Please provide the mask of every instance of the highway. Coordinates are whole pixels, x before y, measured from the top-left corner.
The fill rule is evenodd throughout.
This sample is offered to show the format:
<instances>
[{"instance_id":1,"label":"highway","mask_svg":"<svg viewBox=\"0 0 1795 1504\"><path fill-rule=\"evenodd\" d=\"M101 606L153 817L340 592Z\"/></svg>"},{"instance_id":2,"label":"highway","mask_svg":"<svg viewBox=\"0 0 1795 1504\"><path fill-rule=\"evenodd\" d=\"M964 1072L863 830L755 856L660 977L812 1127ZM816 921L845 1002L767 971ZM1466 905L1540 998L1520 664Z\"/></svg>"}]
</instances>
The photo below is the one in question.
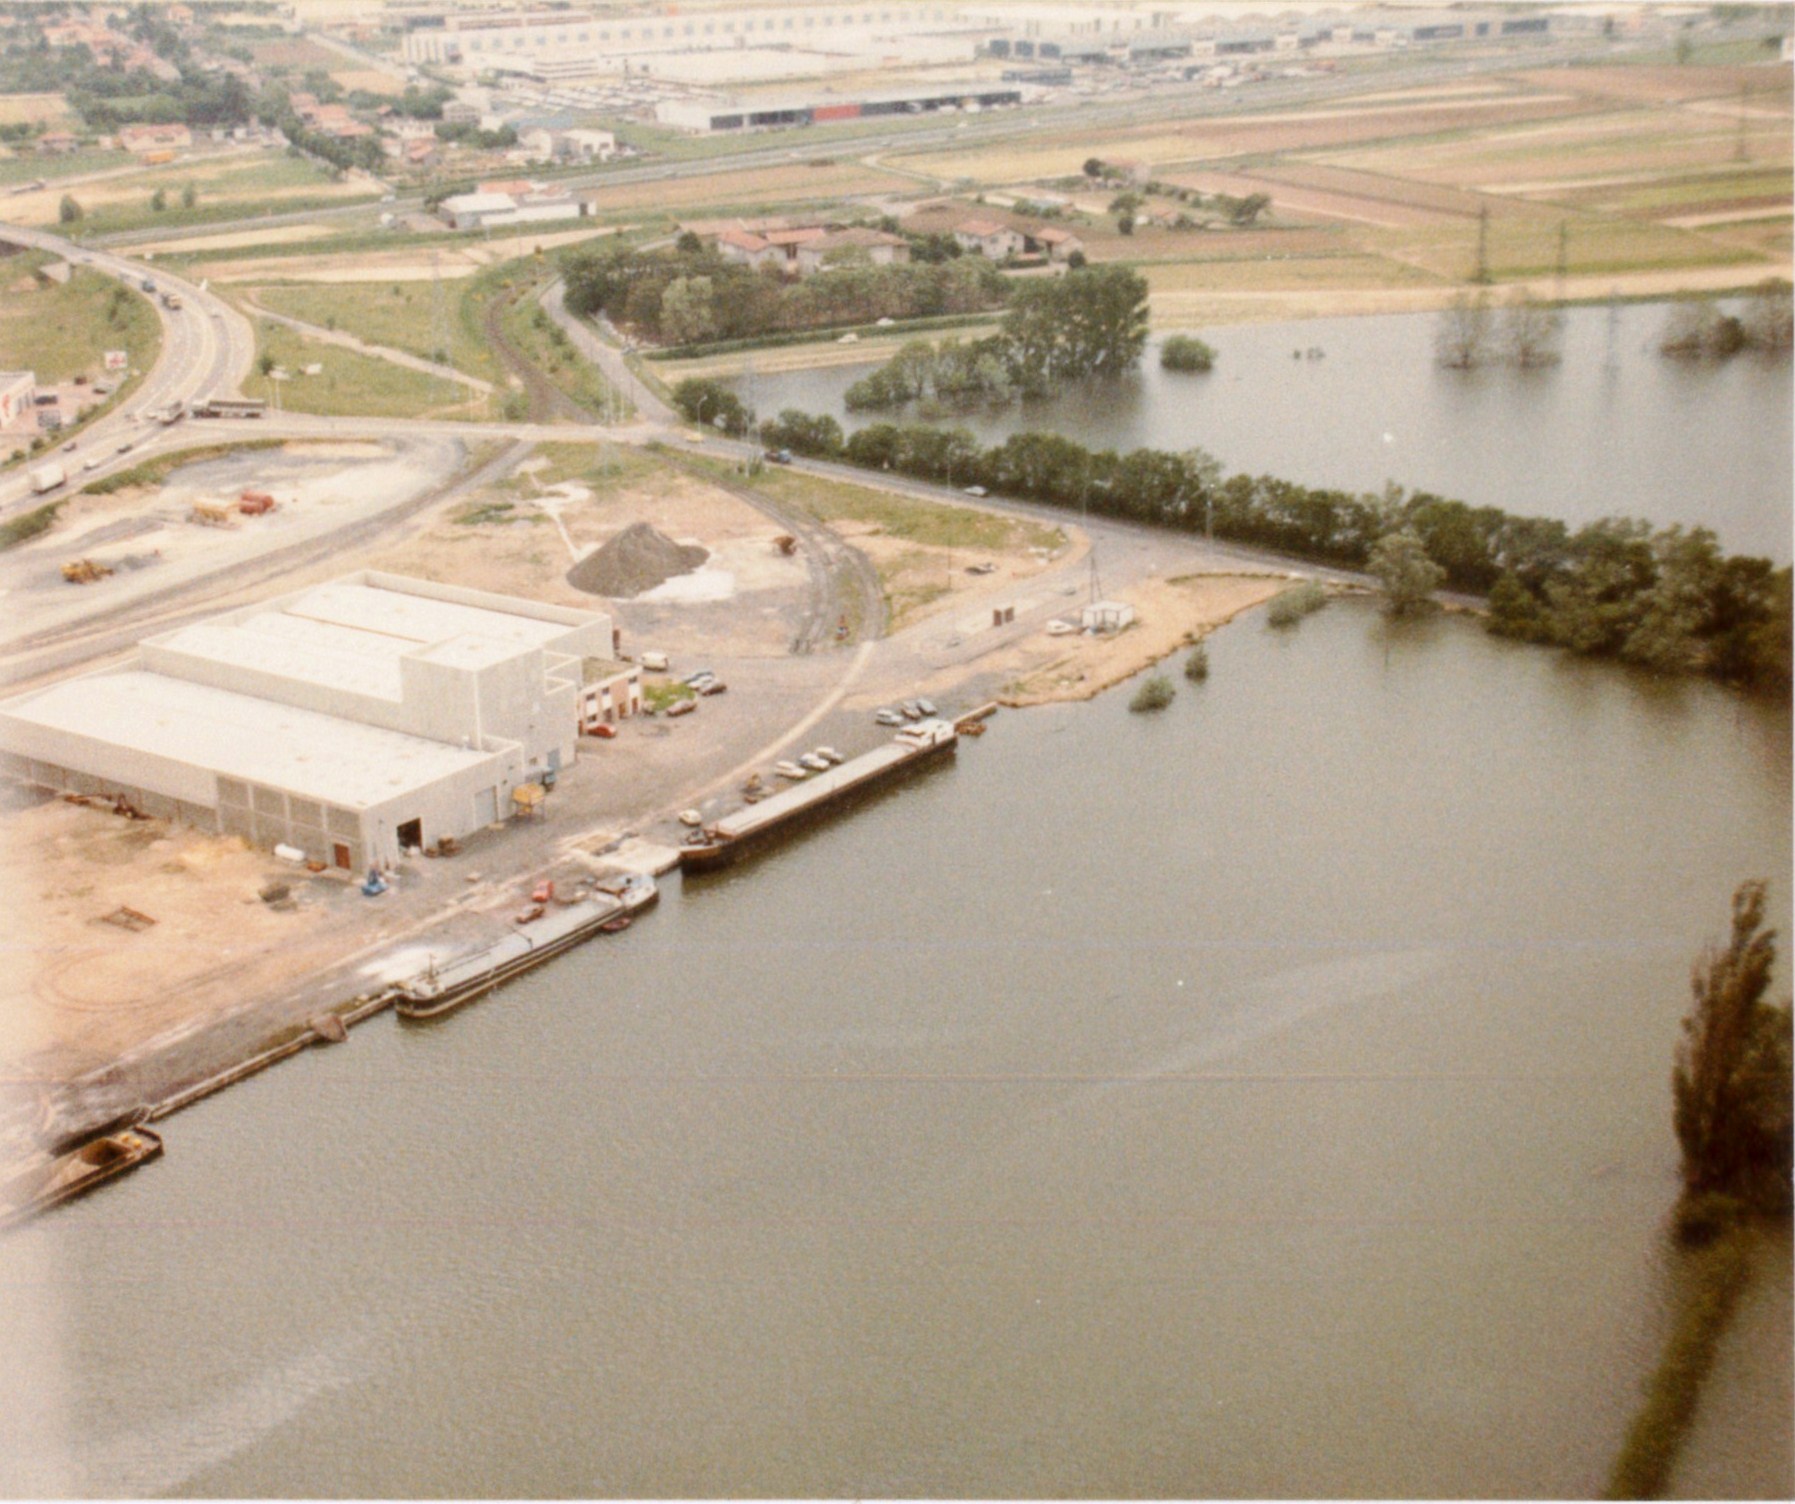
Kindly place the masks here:
<instances>
[{"instance_id":1,"label":"highway","mask_svg":"<svg viewBox=\"0 0 1795 1504\"><path fill-rule=\"evenodd\" d=\"M158 267L100 249L88 249L49 232L0 222L0 240L62 255L70 261L116 277L141 297L141 282L152 279L158 290L176 292L184 304L178 311L165 308L159 296L149 299L162 324L162 341L157 360L136 391L114 411L85 428L73 442L73 452L48 451L42 460L60 460L71 472L71 482L62 495L124 463L135 463L119 450L124 443L134 446L160 430L160 425L143 415L176 403L184 407L200 397L236 393L251 370L257 343L251 322L201 286ZM0 519L38 502L30 489L27 465L0 474ZM104 462L88 472L81 468L85 459L105 455Z\"/></svg>"}]
</instances>

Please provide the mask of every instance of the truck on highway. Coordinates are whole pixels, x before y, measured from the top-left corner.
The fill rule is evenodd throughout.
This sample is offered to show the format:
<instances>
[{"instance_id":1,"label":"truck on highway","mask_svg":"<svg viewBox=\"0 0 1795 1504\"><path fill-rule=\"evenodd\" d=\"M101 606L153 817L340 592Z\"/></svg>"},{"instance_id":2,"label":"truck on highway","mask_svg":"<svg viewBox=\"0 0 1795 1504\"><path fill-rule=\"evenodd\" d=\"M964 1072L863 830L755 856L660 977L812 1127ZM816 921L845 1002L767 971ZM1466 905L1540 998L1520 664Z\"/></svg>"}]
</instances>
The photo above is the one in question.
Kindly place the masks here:
<instances>
[{"instance_id":1,"label":"truck on highway","mask_svg":"<svg viewBox=\"0 0 1795 1504\"><path fill-rule=\"evenodd\" d=\"M166 309L173 311L179 311L183 305L182 300L176 292L169 290L161 293L161 301Z\"/></svg>"},{"instance_id":2,"label":"truck on highway","mask_svg":"<svg viewBox=\"0 0 1795 1504\"><path fill-rule=\"evenodd\" d=\"M34 494L42 495L64 484L67 479L66 469L59 463L53 463L32 468L28 473L30 488Z\"/></svg>"},{"instance_id":3,"label":"truck on highway","mask_svg":"<svg viewBox=\"0 0 1795 1504\"><path fill-rule=\"evenodd\" d=\"M186 415L186 409L178 402L171 402L165 406L152 410L148 415L164 426L170 426L182 420Z\"/></svg>"}]
</instances>

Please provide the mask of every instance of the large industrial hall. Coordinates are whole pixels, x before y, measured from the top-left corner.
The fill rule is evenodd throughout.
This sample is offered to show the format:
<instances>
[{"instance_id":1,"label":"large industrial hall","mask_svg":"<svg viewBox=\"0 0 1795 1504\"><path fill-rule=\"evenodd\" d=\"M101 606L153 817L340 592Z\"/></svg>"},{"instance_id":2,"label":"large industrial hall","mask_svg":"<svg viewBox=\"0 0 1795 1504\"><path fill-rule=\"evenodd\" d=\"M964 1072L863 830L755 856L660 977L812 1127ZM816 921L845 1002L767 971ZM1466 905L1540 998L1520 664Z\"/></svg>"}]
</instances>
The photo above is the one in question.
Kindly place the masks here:
<instances>
[{"instance_id":1,"label":"large industrial hall","mask_svg":"<svg viewBox=\"0 0 1795 1504\"><path fill-rule=\"evenodd\" d=\"M134 663L121 670L71 679L0 704L0 770L48 789L123 799L142 812L241 837L259 847L294 847L309 860L349 872L397 862L402 852L460 838L512 814L517 791L553 779L576 755L579 731L602 705L627 713L639 693L631 666L614 662L615 641L609 616L375 572L362 572L143 640Z\"/></svg>"}]
</instances>

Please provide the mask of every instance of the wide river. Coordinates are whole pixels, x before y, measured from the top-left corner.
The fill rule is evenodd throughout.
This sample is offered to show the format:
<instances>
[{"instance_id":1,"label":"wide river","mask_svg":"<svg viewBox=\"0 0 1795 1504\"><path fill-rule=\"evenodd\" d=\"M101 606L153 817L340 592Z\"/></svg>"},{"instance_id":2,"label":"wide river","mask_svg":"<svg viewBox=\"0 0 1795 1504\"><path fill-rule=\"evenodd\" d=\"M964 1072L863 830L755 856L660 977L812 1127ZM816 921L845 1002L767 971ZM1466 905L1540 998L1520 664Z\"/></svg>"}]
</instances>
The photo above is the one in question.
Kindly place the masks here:
<instances>
[{"instance_id":1,"label":"wide river","mask_svg":"<svg viewBox=\"0 0 1795 1504\"><path fill-rule=\"evenodd\" d=\"M1433 359L1435 315L1408 315L1215 328L1202 335L1219 352L1215 369L1203 375L1165 373L1151 348L1139 371L1117 382L1087 384L1054 400L954 420L990 443L1029 428L1057 431L1094 447L1206 448L1229 469L1358 491L1379 491L1386 481L1520 514L1560 517L1575 525L1613 514L1712 527L1727 550L1789 562L1795 514L1795 391L1788 357L1745 355L1724 363L1667 359L1656 351L1668 314L1663 304L1574 309L1568 312L1561 364L1532 372L1492 365L1465 372L1443 370ZM835 415L852 429L893 415L845 412L841 395L868 365L757 375L753 405L765 417L788 407Z\"/></svg>"},{"instance_id":2,"label":"wide river","mask_svg":"<svg viewBox=\"0 0 1795 1504\"><path fill-rule=\"evenodd\" d=\"M746 867L669 893L652 916L433 1026L382 1019L170 1119L166 1159L0 1242L0 1490L13 1494L586 1495L1591 1496L1599 1490L1661 1339L1668 1285L1663 1226L1677 1187L1667 1078L1693 954L1722 928L1739 879L1774 876L1774 921L1788 933L1791 745L1787 715L1698 681L1667 682L1492 639L1457 618L1392 629L1368 606L1339 603L1285 634L1250 616L1211 640L1212 676L1155 718L1129 715L1124 689L1088 704L1005 714L947 764Z\"/></svg>"}]
</instances>

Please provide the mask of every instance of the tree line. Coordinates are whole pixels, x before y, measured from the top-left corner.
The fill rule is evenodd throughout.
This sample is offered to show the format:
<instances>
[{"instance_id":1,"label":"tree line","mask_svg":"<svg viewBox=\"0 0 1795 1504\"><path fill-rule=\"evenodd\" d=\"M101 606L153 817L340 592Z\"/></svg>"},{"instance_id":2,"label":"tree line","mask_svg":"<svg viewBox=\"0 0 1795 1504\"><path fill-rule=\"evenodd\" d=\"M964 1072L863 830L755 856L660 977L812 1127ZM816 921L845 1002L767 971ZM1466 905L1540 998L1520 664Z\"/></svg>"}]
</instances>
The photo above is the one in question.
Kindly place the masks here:
<instances>
[{"instance_id":1,"label":"tree line","mask_svg":"<svg viewBox=\"0 0 1795 1504\"><path fill-rule=\"evenodd\" d=\"M1057 279L1032 279L1016 284L997 334L974 341L909 341L890 361L849 386L844 398L850 411L889 409L917 401L948 409L997 404L1018 396L1039 398L1073 380L1122 374L1138 363L1147 335L1147 285L1141 276L1125 266L1075 268Z\"/></svg>"},{"instance_id":2,"label":"tree line","mask_svg":"<svg viewBox=\"0 0 1795 1504\"><path fill-rule=\"evenodd\" d=\"M1188 531L1211 529L1218 538L1346 568L1363 569L1394 559L1395 546L1376 552L1387 536L1407 535L1447 588L1488 597L1490 631L1668 671L1696 671L1742 686L1788 693L1791 673L1791 571L1761 558L1724 555L1712 531L1609 517L1574 529L1559 519L1518 516L1421 491L1362 494L1242 473L1226 477L1218 461L1202 449L1095 451L1055 433L1028 432L984 448L967 429L877 422L846 436L836 420L792 409L761 425L761 440L772 447L961 487L977 483L1002 495Z\"/></svg>"},{"instance_id":3,"label":"tree line","mask_svg":"<svg viewBox=\"0 0 1795 1504\"><path fill-rule=\"evenodd\" d=\"M979 312L1002 307L1011 293L1008 281L988 262L978 256L880 266L850 252L811 276L792 281L773 268L756 269L726 259L715 249L682 237L682 244L657 253L614 245L571 251L562 257L567 306L582 317L602 313L641 341L670 345L745 338L848 324Z\"/></svg>"}]
</instances>

